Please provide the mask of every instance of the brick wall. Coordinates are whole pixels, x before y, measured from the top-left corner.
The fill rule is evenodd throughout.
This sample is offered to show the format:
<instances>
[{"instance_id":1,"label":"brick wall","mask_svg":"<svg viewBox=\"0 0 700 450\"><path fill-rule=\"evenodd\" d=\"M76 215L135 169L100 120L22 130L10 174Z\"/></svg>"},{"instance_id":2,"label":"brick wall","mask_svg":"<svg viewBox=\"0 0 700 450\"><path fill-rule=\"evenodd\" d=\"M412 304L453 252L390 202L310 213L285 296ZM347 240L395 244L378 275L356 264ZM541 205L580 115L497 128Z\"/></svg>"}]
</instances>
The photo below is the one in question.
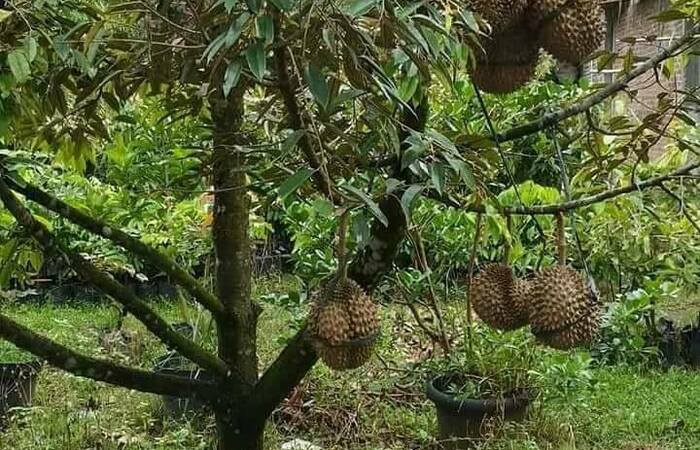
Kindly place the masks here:
<instances>
[{"instance_id":1,"label":"brick wall","mask_svg":"<svg viewBox=\"0 0 700 450\"><path fill-rule=\"evenodd\" d=\"M673 40L683 35L685 26L684 21L679 21L663 23L656 21L653 17L668 8L668 0L602 0L605 11L608 34L604 45L607 50L615 52L623 56L631 49L640 62L664 48ZM658 74L658 83L656 74L652 71L631 82L629 90L632 95L618 95L612 106L615 114L626 114L637 120L641 120L656 109L659 95L667 90L671 91L686 88L686 70L678 68L672 77L667 77L662 73ZM598 72L596 63L592 62L588 68L591 79L597 83L611 82L620 72L623 63L617 62L614 67ZM656 145L652 153L658 155L663 149L663 145Z\"/></svg>"}]
</instances>

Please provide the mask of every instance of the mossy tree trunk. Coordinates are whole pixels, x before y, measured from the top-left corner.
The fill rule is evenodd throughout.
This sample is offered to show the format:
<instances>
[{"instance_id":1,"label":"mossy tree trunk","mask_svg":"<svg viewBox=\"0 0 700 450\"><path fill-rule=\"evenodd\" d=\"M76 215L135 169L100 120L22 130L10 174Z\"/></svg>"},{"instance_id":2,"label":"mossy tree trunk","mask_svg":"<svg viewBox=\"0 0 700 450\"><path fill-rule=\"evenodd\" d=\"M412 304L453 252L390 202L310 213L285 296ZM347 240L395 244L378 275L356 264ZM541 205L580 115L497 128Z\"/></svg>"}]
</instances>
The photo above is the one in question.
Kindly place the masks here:
<instances>
[{"instance_id":1,"label":"mossy tree trunk","mask_svg":"<svg viewBox=\"0 0 700 450\"><path fill-rule=\"evenodd\" d=\"M241 416L240 400L250 395L258 377L258 363L256 345L257 309L251 298L251 252L249 234L250 199L247 191L246 158L243 148L245 144L240 131L244 113L243 89L232 92L226 99L219 93L213 94L209 101L213 125L213 149L212 168L215 197L213 216L213 238L216 256L216 293L225 310L217 318L218 349L219 357L227 363L236 376L232 372L225 382L222 397L226 400L215 408L220 450L262 450L262 433L244 428L237 418Z\"/></svg>"}]
</instances>

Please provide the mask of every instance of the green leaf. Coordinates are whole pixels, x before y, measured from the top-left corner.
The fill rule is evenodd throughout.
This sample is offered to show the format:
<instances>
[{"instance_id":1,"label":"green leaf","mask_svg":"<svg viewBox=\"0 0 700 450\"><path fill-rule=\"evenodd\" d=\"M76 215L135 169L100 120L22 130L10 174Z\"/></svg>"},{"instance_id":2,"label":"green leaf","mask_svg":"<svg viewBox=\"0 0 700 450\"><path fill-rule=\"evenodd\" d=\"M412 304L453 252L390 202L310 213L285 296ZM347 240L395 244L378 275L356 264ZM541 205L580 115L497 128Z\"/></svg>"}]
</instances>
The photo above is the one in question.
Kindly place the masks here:
<instances>
[{"instance_id":1,"label":"green leaf","mask_svg":"<svg viewBox=\"0 0 700 450\"><path fill-rule=\"evenodd\" d=\"M27 80L31 76L31 71L28 60L22 51L16 50L9 53L7 57L7 61L11 71L17 82L21 83Z\"/></svg>"},{"instance_id":2,"label":"green leaf","mask_svg":"<svg viewBox=\"0 0 700 450\"><path fill-rule=\"evenodd\" d=\"M0 9L0 23L2 22L11 16L13 14L9 11L8 11Z\"/></svg>"},{"instance_id":3,"label":"green leaf","mask_svg":"<svg viewBox=\"0 0 700 450\"><path fill-rule=\"evenodd\" d=\"M250 17L250 13L244 12L233 21L230 26L226 34L225 41L226 49L234 45L242 33L243 29Z\"/></svg>"},{"instance_id":4,"label":"green leaf","mask_svg":"<svg viewBox=\"0 0 700 450\"><path fill-rule=\"evenodd\" d=\"M256 33L257 37L263 39L265 44L269 45L273 42L274 34L274 25L272 17L269 15L262 15L257 17L255 22L256 28Z\"/></svg>"},{"instance_id":5,"label":"green leaf","mask_svg":"<svg viewBox=\"0 0 700 450\"><path fill-rule=\"evenodd\" d=\"M28 35L25 39L24 48L25 54L29 63L33 62L37 56L37 52L38 46L36 40L32 36Z\"/></svg>"},{"instance_id":6,"label":"green leaf","mask_svg":"<svg viewBox=\"0 0 700 450\"><path fill-rule=\"evenodd\" d=\"M313 174L313 170L307 168L303 168L298 171L285 180L280 187L278 195L282 199L284 199L304 184L309 177Z\"/></svg>"},{"instance_id":7,"label":"green leaf","mask_svg":"<svg viewBox=\"0 0 700 450\"><path fill-rule=\"evenodd\" d=\"M293 0L270 0L273 5L274 5L279 9L283 11L289 11L293 8L294 4Z\"/></svg>"},{"instance_id":8,"label":"green leaf","mask_svg":"<svg viewBox=\"0 0 700 450\"><path fill-rule=\"evenodd\" d=\"M325 216L330 216L334 213L334 208L332 203L324 198L318 198L313 202L312 206L315 212L320 215Z\"/></svg>"},{"instance_id":9,"label":"green leaf","mask_svg":"<svg viewBox=\"0 0 700 450\"><path fill-rule=\"evenodd\" d=\"M262 2L261 0L246 0L246 3L251 12L256 13L257 13L261 10L260 9Z\"/></svg>"},{"instance_id":10,"label":"green leaf","mask_svg":"<svg viewBox=\"0 0 700 450\"><path fill-rule=\"evenodd\" d=\"M290 134L283 142L281 146L281 150L282 154L286 154L294 148L295 148L300 139L304 136L306 130L296 130Z\"/></svg>"},{"instance_id":11,"label":"green leaf","mask_svg":"<svg viewBox=\"0 0 700 450\"><path fill-rule=\"evenodd\" d=\"M315 100L323 109L327 108L329 100L329 88L324 75L318 67L314 64L310 64L307 68L306 77L309 84L309 88Z\"/></svg>"},{"instance_id":12,"label":"green leaf","mask_svg":"<svg viewBox=\"0 0 700 450\"><path fill-rule=\"evenodd\" d=\"M388 226L388 219L384 213L380 209L379 205L366 194L358 189L352 186L346 185L345 188L347 190L368 206L371 213L386 227Z\"/></svg>"},{"instance_id":13,"label":"green leaf","mask_svg":"<svg viewBox=\"0 0 700 450\"><path fill-rule=\"evenodd\" d=\"M416 196L425 188L421 185L412 185L404 192L401 198L402 209L403 209L407 219L411 218L410 217L410 213L411 207Z\"/></svg>"},{"instance_id":14,"label":"green leaf","mask_svg":"<svg viewBox=\"0 0 700 450\"><path fill-rule=\"evenodd\" d=\"M435 163L430 165L430 171L431 179L433 187L437 190L440 195L442 195L445 185L445 167L441 164Z\"/></svg>"},{"instance_id":15,"label":"green leaf","mask_svg":"<svg viewBox=\"0 0 700 450\"><path fill-rule=\"evenodd\" d=\"M343 9L346 14L352 17L357 17L364 14L368 12L375 6L376 0L353 0L348 3Z\"/></svg>"},{"instance_id":16,"label":"green leaf","mask_svg":"<svg viewBox=\"0 0 700 450\"><path fill-rule=\"evenodd\" d=\"M266 56L263 43L261 42L256 42L249 46L246 52L246 58L249 67L252 73L258 80L262 80L266 71Z\"/></svg>"},{"instance_id":17,"label":"green leaf","mask_svg":"<svg viewBox=\"0 0 700 450\"><path fill-rule=\"evenodd\" d=\"M238 60L231 62L228 66L224 76L223 92L225 97L229 97L228 96L230 92L238 83L240 76L242 67Z\"/></svg>"},{"instance_id":18,"label":"green leaf","mask_svg":"<svg viewBox=\"0 0 700 450\"><path fill-rule=\"evenodd\" d=\"M227 13L230 13L233 9L239 2L239 0L225 0L223 1L224 7Z\"/></svg>"},{"instance_id":19,"label":"green leaf","mask_svg":"<svg viewBox=\"0 0 700 450\"><path fill-rule=\"evenodd\" d=\"M386 192L389 194L393 192L400 187L403 183L403 182L394 178L390 178L386 180Z\"/></svg>"}]
</instances>

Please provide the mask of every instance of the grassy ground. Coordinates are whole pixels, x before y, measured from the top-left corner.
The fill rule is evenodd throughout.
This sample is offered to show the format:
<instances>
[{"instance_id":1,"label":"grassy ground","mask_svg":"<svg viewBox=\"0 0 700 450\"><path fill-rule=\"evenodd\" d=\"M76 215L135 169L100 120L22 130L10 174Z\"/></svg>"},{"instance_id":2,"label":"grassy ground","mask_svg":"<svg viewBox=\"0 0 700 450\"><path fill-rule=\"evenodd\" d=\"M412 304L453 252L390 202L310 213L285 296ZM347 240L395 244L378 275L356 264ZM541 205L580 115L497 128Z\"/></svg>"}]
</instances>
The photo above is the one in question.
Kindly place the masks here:
<instances>
[{"instance_id":1,"label":"grassy ground","mask_svg":"<svg viewBox=\"0 0 700 450\"><path fill-rule=\"evenodd\" d=\"M700 373L681 370L665 372L629 367L593 368L583 383L580 374L569 376L570 364L557 362L579 360L583 355L542 351L537 354L555 369L542 378L544 391L565 391L567 396L547 395L535 404L528 420L493 435L482 447L489 450L564 449L620 449L631 450L700 449L700 416L697 401L700 396ZM425 374L412 363L428 358L435 351L401 308L387 307L385 313L383 336L377 356L363 368L347 373L334 373L319 363L290 400L276 412L267 432L267 448L278 449L281 443L296 437L306 439L329 449L431 449L436 426L433 409L422 393ZM173 420L163 413L160 398L77 378L47 367L40 376L34 408L14 412L9 428L0 435L0 447L20 450L51 449L213 449L213 428L210 419ZM110 340L107 333L117 320L117 310L103 305L41 306L7 305L3 311L47 335L92 355L109 357L141 367L151 367L164 349L150 338L139 324L128 318L124 326L130 343ZM295 329L304 310L267 303L260 321L261 366L267 364ZM171 320L198 318L198 312L176 305L159 304L159 309ZM0 345L0 361L13 361L24 356L8 344ZM458 321L462 308L457 303L447 308L448 321ZM280 289L278 282L257 285L256 295Z\"/></svg>"}]
</instances>

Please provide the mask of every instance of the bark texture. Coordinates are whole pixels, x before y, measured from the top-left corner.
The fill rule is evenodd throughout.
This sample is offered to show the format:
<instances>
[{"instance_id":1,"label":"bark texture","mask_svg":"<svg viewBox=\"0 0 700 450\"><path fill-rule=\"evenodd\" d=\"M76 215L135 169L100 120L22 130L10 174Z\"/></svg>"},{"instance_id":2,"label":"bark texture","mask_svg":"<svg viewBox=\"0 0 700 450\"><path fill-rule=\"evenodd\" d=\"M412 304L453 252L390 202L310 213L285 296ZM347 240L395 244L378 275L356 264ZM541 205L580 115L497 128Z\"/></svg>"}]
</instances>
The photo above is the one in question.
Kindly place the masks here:
<instances>
[{"instance_id":1,"label":"bark texture","mask_svg":"<svg viewBox=\"0 0 700 450\"><path fill-rule=\"evenodd\" d=\"M243 103L243 89L232 92L227 99L216 93L209 99L213 125L213 151L212 168L215 197L213 217L213 235L216 257L216 294L225 311L217 317L218 348L219 356L241 377L229 377L224 384L224 395L228 401L217 408L216 413L220 450L257 450L262 448L262 432L245 427L238 419L246 413L240 410L240 401L249 395L258 378L258 364L256 346L256 332L258 311L251 298L251 252L249 234L250 199L247 191L246 158L243 148L245 144L241 131L244 110Z\"/></svg>"}]
</instances>

